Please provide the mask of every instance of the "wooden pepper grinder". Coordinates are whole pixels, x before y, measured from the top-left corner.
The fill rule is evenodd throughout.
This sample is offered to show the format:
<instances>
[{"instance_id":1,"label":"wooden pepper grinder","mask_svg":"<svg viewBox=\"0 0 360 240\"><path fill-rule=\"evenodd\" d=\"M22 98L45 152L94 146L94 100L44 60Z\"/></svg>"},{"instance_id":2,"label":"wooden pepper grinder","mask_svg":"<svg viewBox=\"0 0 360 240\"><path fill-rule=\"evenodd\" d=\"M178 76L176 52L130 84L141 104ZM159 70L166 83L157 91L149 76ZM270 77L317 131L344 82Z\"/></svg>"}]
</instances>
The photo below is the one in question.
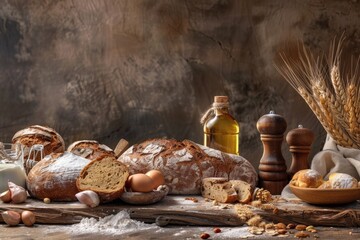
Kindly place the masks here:
<instances>
[{"instance_id":1,"label":"wooden pepper grinder","mask_svg":"<svg viewBox=\"0 0 360 240\"><path fill-rule=\"evenodd\" d=\"M288 175L286 171L287 167L284 159L282 155L281 148L282 145L284 132L286 131L287 125L285 119L281 116L270 110L270 113L263 116L258 120L257 124L257 128L261 135L261 140L263 143L263 154L259 166L259 183L260 187L268 190L272 194L277 195L281 194L282 189L288 184Z\"/></svg>"},{"instance_id":2,"label":"wooden pepper grinder","mask_svg":"<svg viewBox=\"0 0 360 240\"><path fill-rule=\"evenodd\" d=\"M314 133L309 129L305 128L301 125L297 126L299 127L288 132L287 137L286 135L286 140L289 146L289 150L292 154L292 162L290 167L288 170L289 179L291 179L296 172L300 170L310 168L308 161L309 152L310 152L312 144L314 140Z\"/></svg>"}]
</instances>

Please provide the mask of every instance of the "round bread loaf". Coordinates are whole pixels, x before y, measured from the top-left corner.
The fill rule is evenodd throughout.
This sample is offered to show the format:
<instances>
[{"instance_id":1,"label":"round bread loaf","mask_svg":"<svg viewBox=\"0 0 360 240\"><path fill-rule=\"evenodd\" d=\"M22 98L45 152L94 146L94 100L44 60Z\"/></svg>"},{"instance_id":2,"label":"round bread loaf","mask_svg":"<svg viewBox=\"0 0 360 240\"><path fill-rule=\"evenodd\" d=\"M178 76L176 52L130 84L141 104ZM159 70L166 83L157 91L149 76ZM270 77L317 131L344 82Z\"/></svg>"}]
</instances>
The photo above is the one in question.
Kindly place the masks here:
<instances>
[{"instance_id":1,"label":"round bread loaf","mask_svg":"<svg viewBox=\"0 0 360 240\"><path fill-rule=\"evenodd\" d=\"M49 198L53 201L77 201L75 194L79 192L76 185L76 181L82 170L90 161L89 160L69 152L65 152L63 153L54 153L46 156L33 167L30 171L27 178L27 188L31 196L42 200L45 198Z\"/></svg>"},{"instance_id":2,"label":"round bread loaf","mask_svg":"<svg viewBox=\"0 0 360 240\"><path fill-rule=\"evenodd\" d=\"M20 143L30 148L32 146L36 144L40 144L44 146L44 154L47 155L51 153L60 153L65 151L65 144L63 139L53 128L37 125L32 126L28 127L19 131L15 133L12 139L12 143Z\"/></svg>"},{"instance_id":3,"label":"round bread loaf","mask_svg":"<svg viewBox=\"0 0 360 240\"><path fill-rule=\"evenodd\" d=\"M202 179L208 177L223 177L227 179L242 180L248 183L254 188L257 182L257 174L254 168L247 160L240 156L231 154L227 154L195 143L187 140L181 142L171 139L151 139L139 144L134 145L124 152L118 159L120 161L129 166L130 174L139 173L145 173L150 170L155 169L160 170L163 174L165 178L165 183L170 189L169 194L201 194Z\"/></svg>"},{"instance_id":4,"label":"round bread loaf","mask_svg":"<svg viewBox=\"0 0 360 240\"><path fill-rule=\"evenodd\" d=\"M109 202L119 198L124 191L125 184L128 178L129 174L128 167L124 164L118 161L115 157L109 156L105 156L105 157L94 160L87 164L81 172L79 177L76 182L77 187L80 191L91 190L97 193L99 197L101 202Z\"/></svg>"},{"instance_id":5,"label":"round bread loaf","mask_svg":"<svg viewBox=\"0 0 360 240\"><path fill-rule=\"evenodd\" d=\"M73 143L68 146L67 151L86 158L90 160L92 160L96 159L100 157L109 156L115 156L115 154L113 150L107 146L103 144L101 144L94 140L81 140Z\"/></svg>"},{"instance_id":6,"label":"round bread loaf","mask_svg":"<svg viewBox=\"0 0 360 240\"><path fill-rule=\"evenodd\" d=\"M340 189L357 188L358 186L358 180L348 174L342 173L331 173L329 176L329 180L323 183L319 188L326 189Z\"/></svg>"},{"instance_id":7,"label":"round bread loaf","mask_svg":"<svg viewBox=\"0 0 360 240\"><path fill-rule=\"evenodd\" d=\"M61 153L65 151L65 144L63 139L53 128L38 125L34 125L18 131L14 135L12 139L12 143L19 143L25 146L24 153L24 160L27 160L29 152L32 146L39 144L43 146L43 156L53 153ZM37 161L41 160L40 155L38 155L33 160Z\"/></svg>"},{"instance_id":8,"label":"round bread loaf","mask_svg":"<svg viewBox=\"0 0 360 240\"><path fill-rule=\"evenodd\" d=\"M294 174L294 175L291 181L291 184L295 186L309 188L317 188L321 185L322 185L324 181L322 175L318 172L316 170L310 169L303 169Z\"/></svg>"}]
</instances>

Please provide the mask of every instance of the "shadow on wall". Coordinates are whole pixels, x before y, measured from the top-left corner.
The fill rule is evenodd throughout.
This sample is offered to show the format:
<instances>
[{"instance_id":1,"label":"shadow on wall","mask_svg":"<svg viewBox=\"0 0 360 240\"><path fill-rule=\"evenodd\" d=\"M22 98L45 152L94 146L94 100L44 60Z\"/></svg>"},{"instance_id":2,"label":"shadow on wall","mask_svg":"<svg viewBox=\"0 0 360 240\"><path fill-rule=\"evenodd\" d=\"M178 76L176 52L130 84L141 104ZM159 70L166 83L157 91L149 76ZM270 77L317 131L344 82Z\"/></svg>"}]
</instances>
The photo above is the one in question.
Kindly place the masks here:
<instances>
[{"instance_id":1,"label":"shadow on wall","mask_svg":"<svg viewBox=\"0 0 360 240\"><path fill-rule=\"evenodd\" d=\"M328 1L326 5L321 1L219 1L134 1L97 0L93 1L40 1L17 4L11 1L4 3L0 13L0 103L2 107L0 122L1 141L9 141L16 131L30 125L37 124L53 127L63 136L67 144L79 139L95 139L114 148L119 138L125 138L133 144L148 138L163 137L192 140L203 143L202 127L199 122L200 118L212 102L214 95L228 95L231 101L231 112L241 124L241 154L257 166L262 153L262 147L255 123L263 115L272 110L284 116L288 123L288 131L301 123L315 132L316 138L312 154L320 150L325 137L324 131L306 104L275 70L273 65L278 49L290 38L302 39L314 48L325 48L333 36L345 29L355 41L359 41L359 4L349 1ZM286 160L290 161L288 147L284 143L283 150Z\"/></svg>"}]
</instances>

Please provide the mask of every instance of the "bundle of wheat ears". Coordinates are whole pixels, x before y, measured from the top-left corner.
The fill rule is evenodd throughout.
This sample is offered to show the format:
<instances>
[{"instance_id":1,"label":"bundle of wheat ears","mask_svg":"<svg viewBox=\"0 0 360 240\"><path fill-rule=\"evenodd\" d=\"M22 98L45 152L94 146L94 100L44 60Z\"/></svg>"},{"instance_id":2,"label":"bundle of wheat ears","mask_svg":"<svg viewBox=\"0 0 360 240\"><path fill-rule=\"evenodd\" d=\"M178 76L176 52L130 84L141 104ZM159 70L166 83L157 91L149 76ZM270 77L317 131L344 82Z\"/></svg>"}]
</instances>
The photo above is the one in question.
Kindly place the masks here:
<instances>
[{"instance_id":1,"label":"bundle of wheat ears","mask_svg":"<svg viewBox=\"0 0 360 240\"><path fill-rule=\"evenodd\" d=\"M339 39L335 38L330 45L328 55L320 54L316 56L302 43L298 44L295 52L280 52L280 60L275 66L278 71L297 92L301 95L318 119L324 128L337 144L344 147L360 149L360 65L359 67L360 56L354 57L344 53L343 48L345 38L343 34Z\"/></svg>"}]
</instances>

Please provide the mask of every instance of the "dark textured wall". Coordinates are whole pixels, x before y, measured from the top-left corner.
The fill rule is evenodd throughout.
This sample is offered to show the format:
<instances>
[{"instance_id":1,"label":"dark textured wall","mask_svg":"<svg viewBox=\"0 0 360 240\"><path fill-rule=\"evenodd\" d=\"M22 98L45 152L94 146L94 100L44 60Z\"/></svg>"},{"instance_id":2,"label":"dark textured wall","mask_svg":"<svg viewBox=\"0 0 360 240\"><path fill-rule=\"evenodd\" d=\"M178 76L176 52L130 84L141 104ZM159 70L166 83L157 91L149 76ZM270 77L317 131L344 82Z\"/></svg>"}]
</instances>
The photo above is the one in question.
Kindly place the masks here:
<instances>
[{"instance_id":1,"label":"dark textured wall","mask_svg":"<svg viewBox=\"0 0 360 240\"><path fill-rule=\"evenodd\" d=\"M214 95L224 94L230 96L232 113L241 124L241 154L257 166L262 153L262 147L256 127L256 121L264 114L274 110L286 118L289 130L301 123L314 131L317 137L312 154L320 150L325 136L323 129L303 100L280 76L273 67L277 52L287 41L295 39L303 40L315 50L326 48L333 37L345 31L354 47L354 51L359 51L360 31L360 2L353 0L297 0L237 0L95 0L53 1L1 0L0 17L0 133L1 141L9 141L16 131L32 124L39 124L53 127L63 136L67 144L80 139L95 139L113 148L121 137L133 143L152 137L186 138L202 143L202 126L198 123L201 116L212 102ZM283 149L288 162L290 157L285 143Z\"/></svg>"}]
</instances>

